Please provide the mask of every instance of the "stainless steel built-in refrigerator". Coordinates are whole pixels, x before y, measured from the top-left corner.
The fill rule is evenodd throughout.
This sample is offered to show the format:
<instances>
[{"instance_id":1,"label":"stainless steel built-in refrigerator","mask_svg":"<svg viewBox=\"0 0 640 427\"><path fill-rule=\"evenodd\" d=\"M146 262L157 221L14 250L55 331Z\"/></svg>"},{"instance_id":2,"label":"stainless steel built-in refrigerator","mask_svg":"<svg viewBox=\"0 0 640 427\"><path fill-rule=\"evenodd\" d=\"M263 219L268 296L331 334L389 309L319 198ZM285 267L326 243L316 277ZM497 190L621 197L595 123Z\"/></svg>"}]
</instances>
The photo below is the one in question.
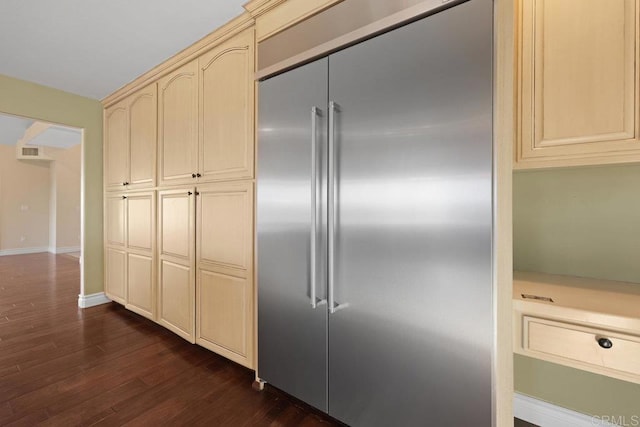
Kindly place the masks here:
<instances>
[{"instance_id":1,"label":"stainless steel built-in refrigerator","mask_svg":"<svg viewBox=\"0 0 640 427\"><path fill-rule=\"evenodd\" d=\"M359 426L487 426L492 424L492 353L494 325L492 283L492 84L493 4L491 0L471 0L260 82L257 201L258 289L258 375L263 380L349 424Z\"/></svg>"}]
</instances>

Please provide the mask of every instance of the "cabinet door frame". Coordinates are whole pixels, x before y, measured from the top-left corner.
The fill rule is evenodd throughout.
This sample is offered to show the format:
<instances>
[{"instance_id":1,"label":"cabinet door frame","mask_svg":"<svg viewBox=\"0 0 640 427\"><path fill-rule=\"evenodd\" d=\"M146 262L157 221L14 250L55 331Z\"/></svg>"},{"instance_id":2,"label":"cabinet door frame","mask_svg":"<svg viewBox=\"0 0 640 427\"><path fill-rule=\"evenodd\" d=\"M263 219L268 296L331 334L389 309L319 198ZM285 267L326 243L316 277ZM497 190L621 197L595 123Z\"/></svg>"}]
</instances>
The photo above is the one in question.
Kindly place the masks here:
<instances>
[{"instance_id":1,"label":"cabinet door frame","mask_svg":"<svg viewBox=\"0 0 640 427\"><path fill-rule=\"evenodd\" d=\"M634 162L640 161L640 44L637 40L640 33L640 0L623 0L626 13L625 19L626 41L633 39L635 46L625 46L625 61L628 69L630 65L636 65L633 72L627 70L624 85L633 87L626 92L624 120L624 130L616 133L565 138L546 141L542 141L543 123L543 66L542 61L544 30L543 18L539 16L544 10L544 3L554 0L519 0L518 69L518 122L516 140L514 169L544 167L589 165ZM626 9L633 8L632 12Z\"/></svg>"},{"instance_id":2,"label":"cabinet door frame","mask_svg":"<svg viewBox=\"0 0 640 427\"><path fill-rule=\"evenodd\" d=\"M156 252L156 241L157 237L156 222L157 218L156 211L156 191L147 191L145 192L136 192L127 194L126 218L127 266L127 295L125 307L130 310L150 319L155 320L157 316L157 310L156 306L157 300L157 268L156 263L157 259ZM129 257L131 256L148 257L151 261L151 282L150 311L136 304L131 301L130 294L132 284L129 281L130 266ZM151 228L150 233L150 248L135 247L130 244L130 234L128 228L130 224L130 201L137 198L148 198L151 204L150 221Z\"/></svg>"},{"instance_id":3,"label":"cabinet door frame","mask_svg":"<svg viewBox=\"0 0 640 427\"><path fill-rule=\"evenodd\" d=\"M155 187L157 178L157 166L158 136L158 108L157 83L153 83L137 92L128 98L129 103L128 107L129 143L128 161L129 167L129 183L126 187L131 190L153 187ZM139 101L146 97L151 98L153 109L151 118L153 122L151 128L153 145L150 151L151 158L149 162L151 166L151 176L145 179L134 181L134 170L136 165L133 162L133 147L134 143L133 138L133 111L134 107Z\"/></svg>"},{"instance_id":4,"label":"cabinet door frame","mask_svg":"<svg viewBox=\"0 0 640 427\"><path fill-rule=\"evenodd\" d=\"M194 184L198 181L191 175L197 173L198 165L198 100L199 96L198 85L198 64L196 59L161 79L158 83L158 127L157 138L158 164L157 169L159 185L163 187L169 186ZM164 140L165 136L165 91L175 82L186 77L191 80L190 84L192 93L188 102L189 106L192 110L193 114L188 125L191 129L191 136L192 140L186 140L185 144L191 151L193 155L191 160L190 171L185 171L177 175L169 176L165 173L165 160L171 155L166 153Z\"/></svg>"},{"instance_id":5,"label":"cabinet door frame","mask_svg":"<svg viewBox=\"0 0 640 427\"><path fill-rule=\"evenodd\" d=\"M158 192L157 201L157 216L158 220L157 231L157 238L156 242L157 248L157 322L178 335L190 342L195 344L195 295L196 291L195 286L195 217L196 191L195 187L185 187L177 189L163 190ZM165 319L163 315L164 306L163 277L163 267L165 262L178 266L183 267L189 270L189 279L188 312L189 324L186 331L169 320ZM174 196L186 195L190 198L189 202L188 223L188 255L183 257L169 253L165 253L164 249L163 232L163 202L166 197L176 197Z\"/></svg>"},{"instance_id":6,"label":"cabinet door frame","mask_svg":"<svg viewBox=\"0 0 640 427\"><path fill-rule=\"evenodd\" d=\"M254 356L255 306L255 290L253 268L254 242L254 185L253 181L241 181L209 184L198 187L196 233L196 343L227 358L251 369L255 368ZM245 193L247 204L242 226L245 230L244 266L211 260L203 260L202 247L204 224L202 198L208 194L228 194L231 193ZM218 276L232 280L245 287L244 291L244 323L245 331L244 342L245 354L239 353L209 339L203 334L202 315L206 309L202 296L202 274Z\"/></svg>"},{"instance_id":7,"label":"cabinet door frame","mask_svg":"<svg viewBox=\"0 0 640 427\"><path fill-rule=\"evenodd\" d=\"M105 190L110 191L122 191L127 188L125 184L130 180L130 158L129 154L130 148L130 144L129 101L126 99L104 110L103 150L104 162L104 174L103 172ZM122 181L111 181L109 172L113 170L113 166L110 160L110 152L113 148L111 137L109 129L112 118L117 113L123 113L125 122L124 126L126 133L126 140L122 149L125 153L124 176L121 177Z\"/></svg>"},{"instance_id":8,"label":"cabinet door frame","mask_svg":"<svg viewBox=\"0 0 640 427\"><path fill-rule=\"evenodd\" d=\"M198 81L199 99L198 171L201 175L198 183L224 180L254 178L255 124L255 83L254 79L255 65L255 31L252 27L239 33L230 39L198 58L199 83ZM244 144L244 165L232 168L210 171L205 170L205 155L206 151L205 140L206 97L205 86L206 81L205 74L222 59L239 54L243 54L246 60L246 73L244 77L246 85L246 109L244 118L244 134L243 141L223 141L220 145L229 146L240 143ZM229 95L225 93L220 93L210 98L215 101L220 98L225 105L225 100Z\"/></svg>"}]
</instances>

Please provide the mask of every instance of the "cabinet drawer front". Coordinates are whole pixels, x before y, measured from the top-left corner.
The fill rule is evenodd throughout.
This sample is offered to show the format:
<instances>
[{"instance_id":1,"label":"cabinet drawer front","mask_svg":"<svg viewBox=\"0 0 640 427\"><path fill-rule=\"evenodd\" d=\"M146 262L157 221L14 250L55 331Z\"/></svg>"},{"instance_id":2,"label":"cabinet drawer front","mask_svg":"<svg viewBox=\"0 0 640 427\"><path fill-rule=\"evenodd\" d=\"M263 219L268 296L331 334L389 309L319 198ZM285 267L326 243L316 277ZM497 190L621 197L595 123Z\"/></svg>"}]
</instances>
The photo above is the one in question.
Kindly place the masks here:
<instances>
[{"instance_id":1,"label":"cabinet drawer front","mask_svg":"<svg viewBox=\"0 0 640 427\"><path fill-rule=\"evenodd\" d=\"M525 316L523 320L524 336L524 350L543 353L550 355L596 366L625 372L633 374L640 374L640 337L585 327ZM602 348L598 342L602 337L608 339L613 345L609 348Z\"/></svg>"}]
</instances>

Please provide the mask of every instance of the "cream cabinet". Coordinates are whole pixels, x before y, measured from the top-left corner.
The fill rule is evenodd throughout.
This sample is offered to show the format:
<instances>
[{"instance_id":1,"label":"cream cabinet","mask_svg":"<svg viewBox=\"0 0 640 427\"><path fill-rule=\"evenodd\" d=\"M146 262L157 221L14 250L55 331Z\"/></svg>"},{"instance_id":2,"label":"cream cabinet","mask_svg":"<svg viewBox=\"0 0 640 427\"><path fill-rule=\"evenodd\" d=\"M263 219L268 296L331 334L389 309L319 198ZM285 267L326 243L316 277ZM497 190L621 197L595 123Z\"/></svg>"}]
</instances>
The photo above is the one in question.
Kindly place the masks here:
<instances>
[{"instance_id":1,"label":"cream cabinet","mask_svg":"<svg viewBox=\"0 0 640 427\"><path fill-rule=\"evenodd\" d=\"M201 186L159 191L159 226L158 233L159 251L158 290L159 322L188 341L197 343L245 366L253 367L253 321L254 317L253 260L253 183L249 181L205 184Z\"/></svg>"},{"instance_id":2,"label":"cream cabinet","mask_svg":"<svg viewBox=\"0 0 640 427\"><path fill-rule=\"evenodd\" d=\"M528 272L514 272L513 297L513 336L514 352L519 354L640 384L640 291L638 284L596 279Z\"/></svg>"},{"instance_id":3,"label":"cream cabinet","mask_svg":"<svg viewBox=\"0 0 640 427\"><path fill-rule=\"evenodd\" d=\"M127 89L116 99L112 97L104 115L105 141L105 292L109 298L151 319L192 343L197 343L247 367L254 367L254 321L253 248L255 104L255 31L250 21L238 27L234 35L225 32L216 44L204 45L174 68L162 66L155 82L138 91ZM147 185L153 188L153 192L127 191Z\"/></svg>"},{"instance_id":4,"label":"cream cabinet","mask_svg":"<svg viewBox=\"0 0 640 427\"><path fill-rule=\"evenodd\" d=\"M109 193L105 200L105 239L107 246L105 252L105 292L108 297L133 311L154 320L155 292L154 286L155 278L155 238L156 234L155 225L155 191L146 192L116 193Z\"/></svg>"},{"instance_id":5,"label":"cream cabinet","mask_svg":"<svg viewBox=\"0 0 640 427\"><path fill-rule=\"evenodd\" d=\"M155 186L156 164L157 100L156 84L151 84L109 108L105 112L104 150L105 164L105 186L107 190L124 190L151 187Z\"/></svg>"},{"instance_id":6,"label":"cream cabinet","mask_svg":"<svg viewBox=\"0 0 640 427\"><path fill-rule=\"evenodd\" d=\"M158 286L159 296L158 300L159 312L159 323L191 342L195 342L195 188L190 187L172 190L164 190L159 192L158 200L159 210L159 229L158 233L159 255Z\"/></svg>"},{"instance_id":7,"label":"cream cabinet","mask_svg":"<svg viewBox=\"0 0 640 427\"><path fill-rule=\"evenodd\" d=\"M198 62L194 60L166 76L159 81L159 98L158 102L159 114L159 131L158 140L160 185L163 186L195 182L198 165Z\"/></svg>"},{"instance_id":8,"label":"cream cabinet","mask_svg":"<svg viewBox=\"0 0 640 427\"><path fill-rule=\"evenodd\" d=\"M200 117L199 124L199 171L202 181L253 178L254 137L254 33L252 28L241 33L198 58L199 70Z\"/></svg>"},{"instance_id":9,"label":"cream cabinet","mask_svg":"<svg viewBox=\"0 0 640 427\"><path fill-rule=\"evenodd\" d=\"M159 160L160 182L162 186L247 178L253 178L254 138L254 35L253 28L242 32L160 80L159 87Z\"/></svg>"},{"instance_id":10,"label":"cream cabinet","mask_svg":"<svg viewBox=\"0 0 640 427\"><path fill-rule=\"evenodd\" d=\"M640 0L587 1L583 0L520 0L519 69L519 110L515 168L585 165L640 161L639 44L639 12Z\"/></svg>"},{"instance_id":11,"label":"cream cabinet","mask_svg":"<svg viewBox=\"0 0 640 427\"><path fill-rule=\"evenodd\" d=\"M247 367L253 367L254 292L253 283L253 183L249 181L239 182L209 184L198 189L197 205L196 272L196 339L197 343Z\"/></svg>"},{"instance_id":12,"label":"cream cabinet","mask_svg":"<svg viewBox=\"0 0 640 427\"><path fill-rule=\"evenodd\" d=\"M127 302L126 307L135 312L151 319L155 319L155 250L156 232L155 228L156 206L156 200L155 191L140 193L127 193L126 221L127 227Z\"/></svg>"}]
</instances>

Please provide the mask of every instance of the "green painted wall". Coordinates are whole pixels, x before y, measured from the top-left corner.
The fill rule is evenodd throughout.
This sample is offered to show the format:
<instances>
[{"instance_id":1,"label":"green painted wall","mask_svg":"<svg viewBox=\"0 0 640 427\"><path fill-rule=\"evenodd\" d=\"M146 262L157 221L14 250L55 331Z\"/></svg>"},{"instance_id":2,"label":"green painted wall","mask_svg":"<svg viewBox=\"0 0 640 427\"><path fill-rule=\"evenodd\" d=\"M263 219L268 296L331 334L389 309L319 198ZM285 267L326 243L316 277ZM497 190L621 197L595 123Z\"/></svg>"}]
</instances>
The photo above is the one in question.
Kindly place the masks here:
<instances>
[{"instance_id":1,"label":"green painted wall","mask_svg":"<svg viewBox=\"0 0 640 427\"><path fill-rule=\"evenodd\" d=\"M640 282L640 165L618 165L611 166L557 169L514 173L514 266L516 270L534 271L636 282ZM580 412L593 415L640 416L640 385L626 382L517 355L514 362L516 391Z\"/></svg>"},{"instance_id":2,"label":"green painted wall","mask_svg":"<svg viewBox=\"0 0 640 427\"><path fill-rule=\"evenodd\" d=\"M84 212L84 291L86 295L103 291L103 251L102 168L102 106L99 101L83 97L40 85L0 75L0 112L77 127L84 129L84 139L83 154L85 179L83 188Z\"/></svg>"}]
</instances>

